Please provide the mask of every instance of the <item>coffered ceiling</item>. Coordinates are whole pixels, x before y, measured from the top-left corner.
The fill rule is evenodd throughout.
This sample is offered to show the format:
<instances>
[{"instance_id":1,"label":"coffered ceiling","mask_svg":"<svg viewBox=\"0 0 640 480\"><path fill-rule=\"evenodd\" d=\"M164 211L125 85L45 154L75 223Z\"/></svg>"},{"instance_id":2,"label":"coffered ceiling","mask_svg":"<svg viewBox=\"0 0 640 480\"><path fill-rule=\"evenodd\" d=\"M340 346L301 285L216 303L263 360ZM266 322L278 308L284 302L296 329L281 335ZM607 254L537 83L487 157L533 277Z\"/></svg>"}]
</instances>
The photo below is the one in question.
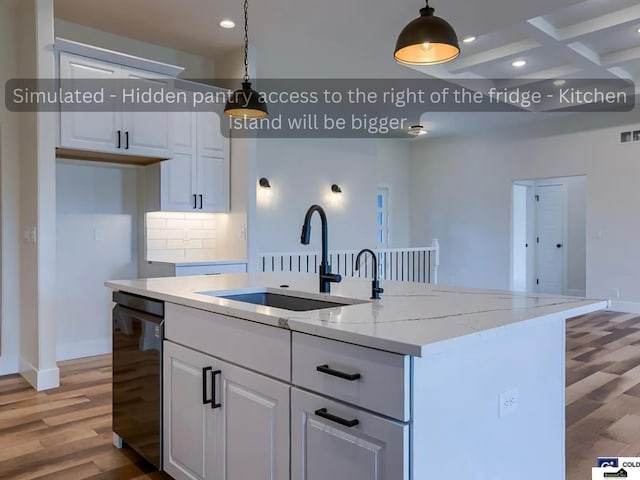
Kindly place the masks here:
<instances>
[{"instance_id":1,"label":"coffered ceiling","mask_svg":"<svg viewBox=\"0 0 640 480\"><path fill-rule=\"evenodd\" d=\"M266 78L416 78L427 76L451 79L459 83L465 79L538 79L619 78L640 80L640 5L637 0L430 0L437 14L452 23L460 38L475 36L475 42L462 44L462 54L457 60L445 65L416 68L409 68L393 62L393 48L398 34L424 4L424 0L250 0L250 38L258 52L257 75ZM56 17L121 35L209 57L217 56L242 45L243 0L63 0L55 0ZM487 122L476 121L460 123L460 114L424 115L424 124L434 123L433 133L451 133L454 124L457 133L461 128L468 131L488 125L511 125L517 122L514 115L486 114ZM233 19L237 25L233 30L224 30L217 25L222 18ZM516 60L526 60L525 67L514 68L511 63ZM525 114L521 121L534 121L534 116Z\"/></svg>"},{"instance_id":2,"label":"coffered ceiling","mask_svg":"<svg viewBox=\"0 0 640 480\"><path fill-rule=\"evenodd\" d=\"M535 16L507 27L478 37L474 42L463 46L464 51L459 60L437 69L421 69L424 73L435 74L440 77L497 78L612 78L634 79L640 75L640 4L635 0L588 0L539 16ZM524 60L528 63L523 67L515 69L511 63L516 60Z\"/></svg>"}]
</instances>

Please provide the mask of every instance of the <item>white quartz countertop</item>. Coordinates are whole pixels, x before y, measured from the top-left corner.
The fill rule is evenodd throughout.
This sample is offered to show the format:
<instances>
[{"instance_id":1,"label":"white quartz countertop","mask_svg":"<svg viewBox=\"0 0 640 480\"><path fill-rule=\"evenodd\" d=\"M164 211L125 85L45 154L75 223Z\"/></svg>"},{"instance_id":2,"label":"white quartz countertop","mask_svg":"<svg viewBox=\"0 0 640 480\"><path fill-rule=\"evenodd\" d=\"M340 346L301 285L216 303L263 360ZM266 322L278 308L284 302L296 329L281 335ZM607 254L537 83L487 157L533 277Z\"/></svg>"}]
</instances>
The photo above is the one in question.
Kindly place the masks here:
<instances>
[{"instance_id":1,"label":"white quartz countertop","mask_svg":"<svg viewBox=\"0 0 640 480\"><path fill-rule=\"evenodd\" d=\"M507 329L524 328L531 322L561 317L568 318L607 308L608 301L550 295L461 288L447 286L400 282L380 281L384 291L381 300L370 300L371 280L346 278L340 283L331 285L331 294L318 294L318 275L282 273L251 273L112 281L104 283L110 288L278 327L407 355L422 356L428 348L434 351L464 342L481 340L483 336L496 336ZM319 299L334 300L341 297L364 303L304 312L298 312L234 301L200 293L204 291L224 295L265 291L264 290Z\"/></svg>"}]
</instances>

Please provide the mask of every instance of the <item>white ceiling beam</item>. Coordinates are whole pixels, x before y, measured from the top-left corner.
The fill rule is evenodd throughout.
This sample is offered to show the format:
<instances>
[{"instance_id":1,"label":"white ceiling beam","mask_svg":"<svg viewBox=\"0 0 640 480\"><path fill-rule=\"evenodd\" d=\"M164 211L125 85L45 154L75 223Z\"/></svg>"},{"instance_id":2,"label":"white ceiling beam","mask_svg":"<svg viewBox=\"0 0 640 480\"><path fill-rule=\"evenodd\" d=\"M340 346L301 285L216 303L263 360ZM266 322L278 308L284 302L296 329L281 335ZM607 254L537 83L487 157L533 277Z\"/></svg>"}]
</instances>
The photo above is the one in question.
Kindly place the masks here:
<instances>
[{"instance_id":1,"label":"white ceiling beam","mask_svg":"<svg viewBox=\"0 0 640 480\"><path fill-rule=\"evenodd\" d=\"M538 17L527 21L519 25L518 29L539 43L549 48L556 55L563 58L567 62L575 65L583 70L585 78L619 78L602 66L598 55L584 45L576 43L569 45L558 39L558 32L551 24L542 18Z\"/></svg>"},{"instance_id":2,"label":"white ceiling beam","mask_svg":"<svg viewBox=\"0 0 640 480\"><path fill-rule=\"evenodd\" d=\"M564 41L571 40L600 31L629 23L637 23L640 16L640 4L626 8L569 26L563 28L558 31L558 39Z\"/></svg>"},{"instance_id":3,"label":"white ceiling beam","mask_svg":"<svg viewBox=\"0 0 640 480\"><path fill-rule=\"evenodd\" d=\"M539 71L530 73L524 76L516 77L519 80L523 80L530 79L534 80L549 79L561 79L573 75L582 71L582 69L576 66L571 64L561 66Z\"/></svg>"},{"instance_id":4,"label":"white ceiling beam","mask_svg":"<svg viewBox=\"0 0 640 480\"><path fill-rule=\"evenodd\" d=\"M577 53L582 57L589 63L598 66L602 66L602 62L600 56L594 51L583 44L579 42L573 42L575 43L568 44L567 47Z\"/></svg>"},{"instance_id":5,"label":"white ceiling beam","mask_svg":"<svg viewBox=\"0 0 640 480\"><path fill-rule=\"evenodd\" d=\"M618 77L622 79L625 79L633 81L633 75L628 71L627 70L620 67L611 67L613 68L608 68L609 71Z\"/></svg>"},{"instance_id":6,"label":"white ceiling beam","mask_svg":"<svg viewBox=\"0 0 640 480\"><path fill-rule=\"evenodd\" d=\"M448 69L450 74L458 74L470 70L474 67L507 57L509 57L523 53L539 47L540 44L532 40L529 39L515 42L496 48L464 57L450 64Z\"/></svg>"},{"instance_id":7,"label":"white ceiling beam","mask_svg":"<svg viewBox=\"0 0 640 480\"><path fill-rule=\"evenodd\" d=\"M616 51L602 56L601 61L604 66L610 66L622 63L640 58L640 47L634 47L628 49Z\"/></svg>"}]
</instances>

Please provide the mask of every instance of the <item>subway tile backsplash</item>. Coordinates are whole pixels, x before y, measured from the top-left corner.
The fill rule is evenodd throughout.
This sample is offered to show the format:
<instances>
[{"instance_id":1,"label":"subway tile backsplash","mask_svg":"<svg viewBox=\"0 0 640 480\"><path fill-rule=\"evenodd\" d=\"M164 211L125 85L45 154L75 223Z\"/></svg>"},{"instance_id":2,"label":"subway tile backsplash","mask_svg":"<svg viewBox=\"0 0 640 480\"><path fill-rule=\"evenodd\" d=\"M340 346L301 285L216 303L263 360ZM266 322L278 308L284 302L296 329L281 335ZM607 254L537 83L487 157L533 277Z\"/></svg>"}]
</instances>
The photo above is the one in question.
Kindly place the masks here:
<instances>
[{"instance_id":1,"label":"subway tile backsplash","mask_svg":"<svg viewBox=\"0 0 640 480\"><path fill-rule=\"evenodd\" d=\"M147 261L173 262L171 263L188 262L211 261L216 259L216 241L217 219L216 214L196 213L152 212L145 215L147 257Z\"/></svg>"}]
</instances>

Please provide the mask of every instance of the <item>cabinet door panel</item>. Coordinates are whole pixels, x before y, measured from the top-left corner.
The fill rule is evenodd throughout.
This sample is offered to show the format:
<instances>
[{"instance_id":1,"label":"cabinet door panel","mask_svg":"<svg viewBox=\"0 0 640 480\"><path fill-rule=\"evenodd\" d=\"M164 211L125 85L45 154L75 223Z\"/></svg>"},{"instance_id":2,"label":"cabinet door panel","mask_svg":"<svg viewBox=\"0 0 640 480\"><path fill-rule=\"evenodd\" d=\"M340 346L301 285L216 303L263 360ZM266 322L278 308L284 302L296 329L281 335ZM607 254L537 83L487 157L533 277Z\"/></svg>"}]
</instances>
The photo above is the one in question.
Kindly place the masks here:
<instances>
[{"instance_id":1,"label":"cabinet door panel","mask_svg":"<svg viewBox=\"0 0 640 480\"><path fill-rule=\"evenodd\" d=\"M117 131L122 129L121 107L114 102L113 110L108 112L61 111L60 116L60 146L70 148L93 151L122 153L122 149L118 149ZM67 53L60 52L60 79L68 79L73 82L84 79L93 80L109 80L109 84L105 81L104 86L106 90L114 90L121 77L122 67L117 65ZM109 97L105 94L105 103L109 103ZM69 87L74 86L71 82Z\"/></svg>"},{"instance_id":2,"label":"cabinet door panel","mask_svg":"<svg viewBox=\"0 0 640 480\"><path fill-rule=\"evenodd\" d=\"M291 425L291 478L302 480L323 480L329 478L337 480L408 480L409 425L391 421L370 413L332 401L316 395L292 388ZM358 424L351 427L344 426L334 420L325 418L314 413L325 408L327 413L347 421L358 420Z\"/></svg>"},{"instance_id":3,"label":"cabinet door panel","mask_svg":"<svg viewBox=\"0 0 640 480\"><path fill-rule=\"evenodd\" d=\"M289 386L285 384L235 366L221 362L222 376L222 389L224 425L222 426L224 450L218 463L224 467L220 478L227 480L285 480L289 478Z\"/></svg>"},{"instance_id":4,"label":"cabinet door panel","mask_svg":"<svg viewBox=\"0 0 640 480\"><path fill-rule=\"evenodd\" d=\"M173 158L162 162L161 167L161 211L175 211L182 212L194 210L195 201L193 195L195 193L192 188L192 168L193 158L191 153L176 153Z\"/></svg>"},{"instance_id":5,"label":"cabinet door panel","mask_svg":"<svg viewBox=\"0 0 640 480\"><path fill-rule=\"evenodd\" d=\"M220 448L215 438L216 424L220 416L211 410L210 404L203 404L203 368L208 367L217 368L215 359L184 347L165 341L163 370L164 386L163 430L164 446L163 450L164 470L177 480L206 480L214 478L214 466L211 459L211 451ZM210 390L210 374L207 373L207 390Z\"/></svg>"},{"instance_id":6,"label":"cabinet door panel","mask_svg":"<svg viewBox=\"0 0 640 480\"><path fill-rule=\"evenodd\" d=\"M197 117L197 160L196 165L197 181L196 186L197 192L203 195L202 211L213 212L228 212L230 207L229 192L230 173L229 150L229 139L222 135L220 128L223 112L198 112Z\"/></svg>"},{"instance_id":7,"label":"cabinet door panel","mask_svg":"<svg viewBox=\"0 0 640 480\"><path fill-rule=\"evenodd\" d=\"M216 107L216 111L198 112L198 134L200 139L199 143L200 153L213 156L225 156L228 148L228 138L222 135L221 122L225 121L223 110Z\"/></svg>"},{"instance_id":8,"label":"cabinet door panel","mask_svg":"<svg viewBox=\"0 0 640 480\"><path fill-rule=\"evenodd\" d=\"M229 164L228 157L216 157L205 155L199 155L197 165L197 191L203 195L202 211L211 212L228 212L230 203L229 196Z\"/></svg>"},{"instance_id":9,"label":"cabinet door panel","mask_svg":"<svg viewBox=\"0 0 640 480\"><path fill-rule=\"evenodd\" d=\"M128 143L125 135L125 153L152 157L167 158L171 156L170 152L169 125L171 116L170 112L145 111L138 101L132 105L123 104L123 129L128 136ZM160 75L123 67L123 87L126 92L134 90L156 92L163 88L169 91L172 87L170 80Z\"/></svg>"}]
</instances>

